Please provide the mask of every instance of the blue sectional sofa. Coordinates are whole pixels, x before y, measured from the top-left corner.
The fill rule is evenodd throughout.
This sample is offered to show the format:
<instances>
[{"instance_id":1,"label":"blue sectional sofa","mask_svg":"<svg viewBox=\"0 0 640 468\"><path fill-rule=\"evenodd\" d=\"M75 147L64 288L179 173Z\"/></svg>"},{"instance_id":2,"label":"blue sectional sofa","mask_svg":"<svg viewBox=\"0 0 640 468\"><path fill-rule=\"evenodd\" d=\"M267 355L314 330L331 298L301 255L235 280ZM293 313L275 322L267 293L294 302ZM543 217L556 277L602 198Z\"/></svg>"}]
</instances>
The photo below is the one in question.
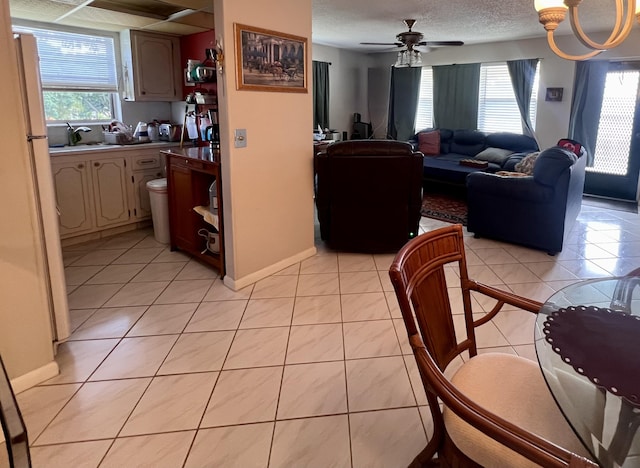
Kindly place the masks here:
<instances>
[{"instance_id":1,"label":"blue sectional sofa","mask_svg":"<svg viewBox=\"0 0 640 468\"><path fill-rule=\"evenodd\" d=\"M425 153L423 176L425 186L432 182L450 184L464 187L467 175L479 171L480 169L459 164L462 159L475 159L487 161L488 167L481 170L485 172L496 172L504 169L504 164L512 154L528 153L538 151L537 142L533 138L523 135L505 132L493 133L488 134L477 130L455 130L440 128L442 129L428 129L418 132L411 141L415 149ZM439 138L439 144L433 144L435 133ZM426 139L433 140L425 144Z\"/></svg>"},{"instance_id":2,"label":"blue sectional sofa","mask_svg":"<svg viewBox=\"0 0 640 468\"><path fill-rule=\"evenodd\" d=\"M524 177L514 177L478 172L469 175L466 180L468 208L468 220L467 229L476 235L518 244L542 250L552 255L562 251L565 236L570 230L580 211L584 186L586 158L584 149L579 151L580 156L569 150L557 146L541 151L533 166L533 175ZM511 172L523 156L512 156L505 162L504 169Z\"/></svg>"}]
</instances>

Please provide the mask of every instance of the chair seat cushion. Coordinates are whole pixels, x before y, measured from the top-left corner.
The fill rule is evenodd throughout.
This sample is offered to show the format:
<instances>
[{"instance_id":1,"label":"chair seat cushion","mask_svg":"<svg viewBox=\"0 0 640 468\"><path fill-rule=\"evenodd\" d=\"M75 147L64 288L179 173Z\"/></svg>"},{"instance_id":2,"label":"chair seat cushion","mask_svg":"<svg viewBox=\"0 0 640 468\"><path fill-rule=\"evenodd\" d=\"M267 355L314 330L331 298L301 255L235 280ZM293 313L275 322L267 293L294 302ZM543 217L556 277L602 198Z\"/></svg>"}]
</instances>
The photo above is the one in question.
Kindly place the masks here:
<instances>
[{"instance_id":1,"label":"chair seat cushion","mask_svg":"<svg viewBox=\"0 0 640 468\"><path fill-rule=\"evenodd\" d=\"M476 356L463 364L451 379L452 383L464 394L482 407L525 430L538 435L572 452L587 458L591 458L587 451L578 439L561 413L548 389L537 363L527 359L509 354L489 353ZM447 432L456 446L467 456L484 467L507 467L511 468L539 466L486 435L458 417L453 411L444 407L444 421Z\"/></svg>"}]
</instances>

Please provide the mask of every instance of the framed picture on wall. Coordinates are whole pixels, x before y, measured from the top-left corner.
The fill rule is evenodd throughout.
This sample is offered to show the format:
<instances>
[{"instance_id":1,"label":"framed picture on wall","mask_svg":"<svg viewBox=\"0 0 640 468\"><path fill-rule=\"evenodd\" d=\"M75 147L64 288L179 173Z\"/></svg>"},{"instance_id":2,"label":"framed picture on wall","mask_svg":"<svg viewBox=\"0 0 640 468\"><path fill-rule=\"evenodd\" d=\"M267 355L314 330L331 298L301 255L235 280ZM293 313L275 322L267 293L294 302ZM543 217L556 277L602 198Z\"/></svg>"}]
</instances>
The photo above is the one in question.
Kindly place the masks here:
<instances>
[{"instance_id":1,"label":"framed picture on wall","mask_svg":"<svg viewBox=\"0 0 640 468\"><path fill-rule=\"evenodd\" d=\"M545 100L547 101L558 102L562 101L563 97L563 88L546 88L546 95Z\"/></svg>"},{"instance_id":2,"label":"framed picture on wall","mask_svg":"<svg viewBox=\"0 0 640 468\"><path fill-rule=\"evenodd\" d=\"M235 23L236 78L237 89L244 90L307 93L307 38L241 24Z\"/></svg>"}]
</instances>

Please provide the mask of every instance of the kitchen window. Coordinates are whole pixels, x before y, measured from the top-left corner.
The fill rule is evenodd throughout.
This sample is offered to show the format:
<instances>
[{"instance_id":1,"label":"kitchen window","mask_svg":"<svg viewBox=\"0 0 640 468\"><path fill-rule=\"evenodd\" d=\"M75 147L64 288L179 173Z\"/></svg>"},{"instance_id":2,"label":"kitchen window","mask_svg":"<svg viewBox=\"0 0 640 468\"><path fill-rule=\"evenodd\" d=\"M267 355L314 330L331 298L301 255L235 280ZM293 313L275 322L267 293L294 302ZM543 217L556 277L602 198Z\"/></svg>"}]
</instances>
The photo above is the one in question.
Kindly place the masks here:
<instances>
[{"instance_id":1,"label":"kitchen window","mask_svg":"<svg viewBox=\"0 0 640 468\"><path fill-rule=\"evenodd\" d=\"M99 123L111 121L116 117L115 113L118 88L115 53L115 42L113 36L93 35L42 29L20 28L20 32L31 33L36 37L40 59L40 70L46 119L48 123L65 122Z\"/></svg>"}]
</instances>

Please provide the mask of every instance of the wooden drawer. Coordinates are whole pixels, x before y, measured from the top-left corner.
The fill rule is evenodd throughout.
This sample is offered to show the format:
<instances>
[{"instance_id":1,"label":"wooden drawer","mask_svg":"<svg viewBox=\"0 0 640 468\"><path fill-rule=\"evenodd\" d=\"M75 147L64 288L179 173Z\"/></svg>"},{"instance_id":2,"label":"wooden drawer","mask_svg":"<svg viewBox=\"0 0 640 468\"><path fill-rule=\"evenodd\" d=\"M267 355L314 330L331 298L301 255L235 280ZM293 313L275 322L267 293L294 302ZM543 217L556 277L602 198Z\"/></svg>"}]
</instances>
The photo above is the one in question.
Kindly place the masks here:
<instances>
[{"instance_id":1,"label":"wooden drawer","mask_svg":"<svg viewBox=\"0 0 640 468\"><path fill-rule=\"evenodd\" d=\"M132 171L140 171L144 170L160 168L161 166L161 158L159 153L155 154L132 155L131 157Z\"/></svg>"}]
</instances>

